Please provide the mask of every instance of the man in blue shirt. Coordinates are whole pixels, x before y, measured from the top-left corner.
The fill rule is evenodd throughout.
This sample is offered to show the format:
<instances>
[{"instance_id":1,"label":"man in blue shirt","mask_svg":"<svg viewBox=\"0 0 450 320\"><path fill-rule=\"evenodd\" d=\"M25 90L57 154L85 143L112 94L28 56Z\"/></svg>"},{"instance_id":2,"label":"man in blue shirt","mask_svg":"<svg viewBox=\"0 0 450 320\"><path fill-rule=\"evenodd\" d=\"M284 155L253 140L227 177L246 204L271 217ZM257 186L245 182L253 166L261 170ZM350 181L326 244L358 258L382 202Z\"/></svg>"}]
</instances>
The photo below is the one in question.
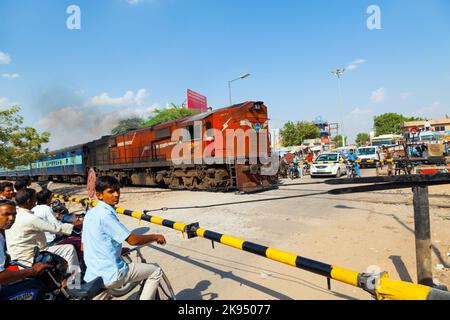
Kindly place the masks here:
<instances>
[{"instance_id":1,"label":"man in blue shirt","mask_svg":"<svg viewBox=\"0 0 450 320\"><path fill-rule=\"evenodd\" d=\"M295 166L296 164L296 168L298 172L299 176L299 178L302 178L302 163L300 163L300 159L298 155L296 154L298 153L296 153L293 159L293 162Z\"/></svg>"},{"instance_id":2,"label":"man in blue shirt","mask_svg":"<svg viewBox=\"0 0 450 320\"><path fill-rule=\"evenodd\" d=\"M129 244L133 246L150 244L148 243L155 242L163 246L166 242L164 236L160 235L139 235L133 234L118 220L114 206L118 204L120 196L120 183L113 177L105 176L98 179L95 187L96 191L96 195L99 200L98 205L87 212L84 221L82 239L84 254L84 258L87 269L84 279L87 283L98 277L101 277L107 289L118 288L127 283L131 283L146 280L145 284L140 297L141 300L154 300L162 274L162 270L155 264L137 263L126 264L122 259L122 242L126 241ZM95 299L104 299L109 295L106 290Z\"/></svg>"},{"instance_id":3,"label":"man in blue shirt","mask_svg":"<svg viewBox=\"0 0 450 320\"><path fill-rule=\"evenodd\" d=\"M357 176L360 177L362 177L361 176L358 164L356 163L357 157L356 153L354 153L354 149L350 149L348 154L347 155L347 160L353 162L354 168Z\"/></svg>"}]
</instances>

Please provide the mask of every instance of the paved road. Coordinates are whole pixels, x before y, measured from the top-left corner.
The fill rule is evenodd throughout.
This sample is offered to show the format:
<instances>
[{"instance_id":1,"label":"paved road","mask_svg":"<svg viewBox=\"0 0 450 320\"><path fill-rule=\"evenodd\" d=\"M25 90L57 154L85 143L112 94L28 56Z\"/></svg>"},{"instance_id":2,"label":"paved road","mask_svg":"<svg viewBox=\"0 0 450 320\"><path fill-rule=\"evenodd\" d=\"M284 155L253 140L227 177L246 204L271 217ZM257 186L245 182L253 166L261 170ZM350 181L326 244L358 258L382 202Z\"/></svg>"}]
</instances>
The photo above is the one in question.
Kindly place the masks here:
<instances>
[{"instance_id":1,"label":"paved road","mask_svg":"<svg viewBox=\"0 0 450 320\"><path fill-rule=\"evenodd\" d=\"M186 223L199 222L201 227L286 251L309 258L359 271L366 271L371 265L390 272L392 278L415 281L415 262L412 212L410 190L334 196L317 194L334 187L323 184L310 184L323 181L306 177L302 180L284 181L279 189L251 195L238 195L231 193L211 193L138 188L123 188L121 206L132 210L155 209L166 207L184 207L180 209L152 212L156 216ZM326 290L326 279L298 269L216 243L214 250L210 241L201 238L185 239L178 232L144 222L140 225L138 221L132 218L121 216L121 220L130 229L149 227L149 233L163 233L169 242L165 247L155 246L143 249L145 256L151 261L156 261L166 270L179 299L371 299L370 295L360 289L333 282L331 291ZM450 242L448 231L450 220L446 220L447 210L437 207L432 209L433 236L437 239L434 263L445 260ZM61 190L82 196L86 193L78 187L56 184L52 190ZM449 199L435 198L431 204L450 204ZM448 273L440 275L442 281L448 281ZM370 170L364 170L364 175L375 174ZM73 204L71 209L76 209L77 205Z\"/></svg>"}]
</instances>

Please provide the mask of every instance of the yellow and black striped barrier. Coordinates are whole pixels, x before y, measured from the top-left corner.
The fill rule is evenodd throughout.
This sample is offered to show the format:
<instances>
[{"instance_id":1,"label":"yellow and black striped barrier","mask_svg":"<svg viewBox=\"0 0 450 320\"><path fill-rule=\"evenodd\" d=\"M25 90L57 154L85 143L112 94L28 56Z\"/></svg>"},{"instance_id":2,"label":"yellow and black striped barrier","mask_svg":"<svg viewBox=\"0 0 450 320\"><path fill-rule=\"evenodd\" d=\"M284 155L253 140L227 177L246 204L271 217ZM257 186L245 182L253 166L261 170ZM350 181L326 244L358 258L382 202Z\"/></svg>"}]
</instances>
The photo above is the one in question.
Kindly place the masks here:
<instances>
[{"instance_id":1,"label":"yellow and black striped barrier","mask_svg":"<svg viewBox=\"0 0 450 320\"><path fill-rule=\"evenodd\" d=\"M391 280L385 272L377 275L364 273L360 273L347 269L313 260L273 248L268 247L223 234L197 227L196 226L191 232L195 232L195 235L216 242L241 250L248 252L279 262L289 265L341 282L360 288L370 293L378 300L388 299L395 300L450 300L450 292L437 289L422 285L400 281ZM152 223L170 228L184 233L189 232L188 227L193 226L142 213L121 208L116 208L117 213L132 217ZM83 199L54 194L55 198L61 199L67 202L74 202L86 205L96 206L98 203L90 199Z\"/></svg>"}]
</instances>

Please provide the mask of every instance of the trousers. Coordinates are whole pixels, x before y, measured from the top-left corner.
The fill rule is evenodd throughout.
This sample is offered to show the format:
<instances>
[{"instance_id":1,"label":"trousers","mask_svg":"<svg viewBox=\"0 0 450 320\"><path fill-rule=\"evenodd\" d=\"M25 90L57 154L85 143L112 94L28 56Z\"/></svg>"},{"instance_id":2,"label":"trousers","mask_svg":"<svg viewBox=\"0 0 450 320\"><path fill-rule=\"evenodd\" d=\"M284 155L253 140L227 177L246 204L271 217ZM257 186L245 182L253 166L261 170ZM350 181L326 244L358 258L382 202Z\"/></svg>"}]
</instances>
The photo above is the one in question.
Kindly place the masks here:
<instances>
[{"instance_id":1,"label":"trousers","mask_svg":"<svg viewBox=\"0 0 450 320\"><path fill-rule=\"evenodd\" d=\"M162 277L162 271L159 266L155 264L139 263L129 263L128 266L128 271L125 275L119 274L116 281L105 285L106 289L118 288L122 286L127 283L132 283L141 281L146 280L145 284L140 297L140 300L154 300L155 298L159 283ZM94 300L105 300L108 296L108 289L95 297Z\"/></svg>"},{"instance_id":2,"label":"trousers","mask_svg":"<svg viewBox=\"0 0 450 320\"><path fill-rule=\"evenodd\" d=\"M67 261L68 265L68 273L70 273L74 271L79 272L80 272L80 266L79 261L76 250L74 246L70 244L65 244L67 245L56 245L45 248L45 250L53 253L63 258Z\"/></svg>"}]
</instances>

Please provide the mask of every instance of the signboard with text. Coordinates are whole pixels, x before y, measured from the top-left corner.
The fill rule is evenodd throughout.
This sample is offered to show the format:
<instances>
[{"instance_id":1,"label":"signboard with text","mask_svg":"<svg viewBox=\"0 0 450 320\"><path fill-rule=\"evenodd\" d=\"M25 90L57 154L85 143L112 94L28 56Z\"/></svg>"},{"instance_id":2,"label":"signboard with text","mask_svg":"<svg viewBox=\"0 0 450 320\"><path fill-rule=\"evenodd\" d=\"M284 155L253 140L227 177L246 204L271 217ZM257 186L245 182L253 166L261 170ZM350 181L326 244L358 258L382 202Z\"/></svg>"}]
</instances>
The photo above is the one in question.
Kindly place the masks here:
<instances>
[{"instance_id":1,"label":"signboard with text","mask_svg":"<svg viewBox=\"0 0 450 320\"><path fill-rule=\"evenodd\" d=\"M197 110L199 114L207 111L207 98L204 96L196 92L189 89L187 89L187 107L188 109Z\"/></svg>"}]
</instances>

